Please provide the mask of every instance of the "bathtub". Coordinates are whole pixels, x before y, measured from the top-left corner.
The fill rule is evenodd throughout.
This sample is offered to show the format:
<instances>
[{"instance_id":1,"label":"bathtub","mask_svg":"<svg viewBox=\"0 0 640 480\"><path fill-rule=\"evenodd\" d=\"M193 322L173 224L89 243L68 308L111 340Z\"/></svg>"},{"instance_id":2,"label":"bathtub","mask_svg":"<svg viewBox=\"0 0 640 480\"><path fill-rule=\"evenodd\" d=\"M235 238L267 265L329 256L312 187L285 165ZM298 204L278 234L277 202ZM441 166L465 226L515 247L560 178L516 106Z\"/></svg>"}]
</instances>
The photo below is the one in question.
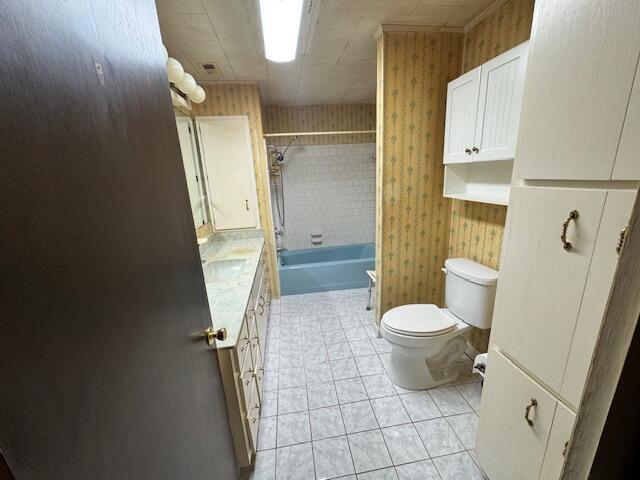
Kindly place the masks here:
<instances>
[{"instance_id":1,"label":"bathtub","mask_svg":"<svg viewBox=\"0 0 640 480\"><path fill-rule=\"evenodd\" d=\"M374 270L375 260L375 249L373 244L356 244L342 246L286 251L279 253L279 273L281 294L286 295L325 291L368 287L368 279L365 270Z\"/></svg>"}]
</instances>

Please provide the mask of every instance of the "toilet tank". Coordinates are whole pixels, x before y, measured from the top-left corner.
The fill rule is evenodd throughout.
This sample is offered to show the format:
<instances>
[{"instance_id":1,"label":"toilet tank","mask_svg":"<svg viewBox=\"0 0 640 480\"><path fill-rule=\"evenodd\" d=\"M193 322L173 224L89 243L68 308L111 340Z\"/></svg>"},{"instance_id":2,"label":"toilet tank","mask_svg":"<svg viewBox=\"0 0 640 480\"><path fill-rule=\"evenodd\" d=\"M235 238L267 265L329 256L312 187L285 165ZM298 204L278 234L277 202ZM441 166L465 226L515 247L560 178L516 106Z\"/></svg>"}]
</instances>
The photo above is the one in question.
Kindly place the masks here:
<instances>
[{"instance_id":1,"label":"toilet tank","mask_svg":"<svg viewBox=\"0 0 640 480\"><path fill-rule=\"evenodd\" d=\"M446 259L444 270L446 274L445 281L445 302L449 311L466 323L481 329L489 329L491 325L498 275L498 271L464 258Z\"/></svg>"}]
</instances>

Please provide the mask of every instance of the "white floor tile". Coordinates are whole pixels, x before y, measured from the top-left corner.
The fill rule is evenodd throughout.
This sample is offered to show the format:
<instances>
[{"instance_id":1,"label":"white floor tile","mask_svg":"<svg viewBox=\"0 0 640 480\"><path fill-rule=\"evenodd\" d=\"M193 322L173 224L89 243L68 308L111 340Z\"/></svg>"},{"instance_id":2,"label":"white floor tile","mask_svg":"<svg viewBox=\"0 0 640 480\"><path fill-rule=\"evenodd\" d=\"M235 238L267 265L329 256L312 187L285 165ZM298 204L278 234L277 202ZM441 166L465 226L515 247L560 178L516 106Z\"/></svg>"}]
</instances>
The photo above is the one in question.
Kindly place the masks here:
<instances>
[{"instance_id":1,"label":"white floor tile","mask_svg":"<svg viewBox=\"0 0 640 480\"><path fill-rule=\"evenodd\" d=\"M382 434L379 430L372 430L348 435L348 439L355 468L357 473L380 469L387 467L392 466L392 462L386 447Z\"/></svg>"},{"instance_id":2,"label":"white floor tile","mask_svg":"<svg viewBox=\"0 0 640 480\"><path fill-rule=\"evenodd\" d=\"M344 435L339 437L329 438L313 442L313 450L316 473L318 480L331 479L352 474L355 472L348 442Z\"/></svg>"},{"instance_id":3,"label":"white floor tile","mask_svg":"<svg viewBox=\"0 0 640 480\"><path fill-rule=\"evenodd\" d=\"M431 460L423 460L423 461L412 463L396 466L396 470L398 475L399 480L440 480L440 476Z\"/></svg>"},{"instance_id":4,"label":"white floor tile","mask_svg":"<svg viewBox=\"0 0 640 480\"><path fill-rule=\"evenodd\" d=\"M400 395L400 399L404 406L412 421L416 422L441 417L442 415L432 398L424 391L418 391Z\"/></svg>"},{"instance_id":5,"label":"white floor tile","mask_svg":"<svg viewBox=\"0 0 640 480\"><path fill-rule=\"evenodd\" d=\"M406 412L404 407L398 396L391 396L371 400L371 404L378 422L381 428L386 427L409 423L411 423L411 420Z\"/></svg>"},{"instance_id":6,"label":"white floor tile","mask_svg":"<svg viewBox=\"0 0 640 480\"><path fill-rule=\"evenodd\" d=\"M465 414L446 417L447 421L463 444L466 450L475 449L475 442L478 420L477 414L473 413Z\"/></svg>"},{"instance_id":7,"label":"white floor tile","mask_svg":"<svg viewBox=\"0 0 640 480\"><path fill-rule=\"evenodd\" d=\"M334 382L326 382L328 383L316 384L307 386L308 405L310 410L337 405L338 405L338 400L335 387Z\"/></svg>"},{"instance_id":8,"label":"white floor tile","mask_svg":"<svg viewBox=\"0 0 640 480\"><path fill-rule=\"evenodd\" d=\"M393 464L396 465L428 459L429 456L417 431L413 424L406 424L391 427L383 428L382 433L387 447L392 459Z\"/></svg>"},{"instance_id":9,"label":"white floor tile","mask_svg":"<svg viewBox=\"0 0 640 480\"><path fill-rule=\"evenodd\" d=\"M431 457L436 457L464 451L464 447L453 430L444 418L439 418L414 424L417 430L426 447L428 452Z\"/></svg>"},{"instance_id":10,"label":"white floor tile","mask_svg":"<svg viewBox=\"0 0 640 480\"><path fill-rule=\"evenodd\" d=\"M315 475L314 468L314 463L311 443L307 443L286 447L278 448L276 454L277 458L276 463L276 480L290 480L313 479Z\"/></svg>"},{"instance_id":11,"label":"white floor tile","mask_svg":"<svg viewBox=\"0 0 640 480\"><path fill-rule=\"evenodd\" d=\"M434 457L433 461L440 475L443 480L484 480L484 476L474 462L471 457L467 452L463 452L456 454L435 458Z\"/></svg>"},{"instance_id":12,"label":"white floor tile","mask_svg":"<svg viewBox=\"0 0 640 480\"><path fill-rule=\"evenodd\" d=\"M444 416L446 416L472 412L472 410L468 403L463 398L455 387L448 387L444 388L438 388L427 391L436 404L438 408Z\"/></svg>"},{"instance_id":13,"label":"white floor tile","mask_svg":"<svg viewBox=\"0 0 640 480\"><path fill-rule=\"evenodd\" d=\"M378 428L378 424L370 403L368 399L360 402L351 403L340 406L343 416L345 427L347 433L355 433Z\"/></svg>"},{"instance_id":14,"label":"white floor tile","mask_svg":"<svg viewBox=\"0 0 640 480\"><path fill-rule=\"evenodd\" d=\"M330 437L345 435L345 428L343 423L341 411L338 406L334 406L310 411L309 415L310 417L312 437L314 441Z\"/></svg>"},{"instance_id":15,"label":"white floor tile","mask_svg":"<svg viewBox=\"0 0 640 480\"><path fill-rule=\"evenodd\" d=\"M277 446L282 447L311 441L311 434L309 418L309 412L304 412L292 413L284 415L278 415L277 420Z\"/></svg>"}]
</instances>

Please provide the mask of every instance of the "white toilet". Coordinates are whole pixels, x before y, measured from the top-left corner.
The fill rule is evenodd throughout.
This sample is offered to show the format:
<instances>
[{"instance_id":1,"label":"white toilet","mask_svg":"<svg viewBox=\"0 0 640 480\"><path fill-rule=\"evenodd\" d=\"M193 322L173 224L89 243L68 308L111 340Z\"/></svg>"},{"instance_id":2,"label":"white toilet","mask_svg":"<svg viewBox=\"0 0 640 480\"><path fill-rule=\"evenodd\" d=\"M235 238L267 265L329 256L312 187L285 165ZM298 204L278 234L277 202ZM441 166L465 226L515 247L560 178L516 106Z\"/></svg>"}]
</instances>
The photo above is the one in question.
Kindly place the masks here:
<instances>
[{"instance_id":1,"label":"white toilet","mask_svg":"<svg viewBox=\"0 0 640 480\"><path fill-rule=\"evenodd\" d=\"M447 308L441 309L432 304L414 304L399 306L388 311L382 316L380 333L392 345L389 375L392 382L401 387L408 389L422 389L435 387L456 380L458 373L457 362L465 351L467 338L472 326L482 329L489 329L491 325L498 271L464 258L445 260L445 300Z\"/></svg>"}]
</instances>

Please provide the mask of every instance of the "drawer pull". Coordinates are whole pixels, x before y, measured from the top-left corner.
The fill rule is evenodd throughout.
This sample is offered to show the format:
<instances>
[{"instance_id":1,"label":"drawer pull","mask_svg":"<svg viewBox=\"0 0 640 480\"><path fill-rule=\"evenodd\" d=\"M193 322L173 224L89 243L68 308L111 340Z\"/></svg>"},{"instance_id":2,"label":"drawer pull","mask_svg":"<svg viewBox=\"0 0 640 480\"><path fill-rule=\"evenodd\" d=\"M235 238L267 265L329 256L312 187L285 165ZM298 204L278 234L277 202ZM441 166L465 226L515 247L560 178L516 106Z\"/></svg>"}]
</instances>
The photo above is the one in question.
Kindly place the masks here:
<instances>
[{"instance_id":1,"label":"drawer pull","mask_svg":"<svg viewBox=\"0 0 640 480\"><path fill-rule=\"evenodd\" d=\"M621 231L619 234L616 249L617 254L620 255L621 252L624 245L625 237L627 232L628 226L625 226Z\"/></svg>"},{"instance_id":2,"label":"drawer pull","mask_svg":"<svg viewBox=\"0 0 640 480\"><path fill-rule=\"evenodd\" d=\"M535 418L535 408L537 405L537 400L534 398L532 398L529 404L526 406L525 411L524 417L528 425L531 427L533 426L533 421Z\"/></svg>"},{"instance_id":3,"label":"drawer pull","mask_svg":"<svg viewBox=\"0 0 640 480\"><path fill-rule=\"evenodd\" d=\"M563 246L566 251L570 251L572 248L572 244L566 240L567 231L570 221L578 218L579 214L577 210L572 210L562 226L561 237L560 236Z\"/></svg>"}]
</instances>

